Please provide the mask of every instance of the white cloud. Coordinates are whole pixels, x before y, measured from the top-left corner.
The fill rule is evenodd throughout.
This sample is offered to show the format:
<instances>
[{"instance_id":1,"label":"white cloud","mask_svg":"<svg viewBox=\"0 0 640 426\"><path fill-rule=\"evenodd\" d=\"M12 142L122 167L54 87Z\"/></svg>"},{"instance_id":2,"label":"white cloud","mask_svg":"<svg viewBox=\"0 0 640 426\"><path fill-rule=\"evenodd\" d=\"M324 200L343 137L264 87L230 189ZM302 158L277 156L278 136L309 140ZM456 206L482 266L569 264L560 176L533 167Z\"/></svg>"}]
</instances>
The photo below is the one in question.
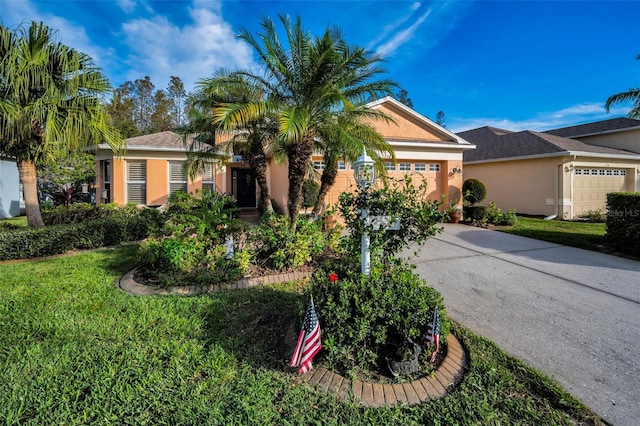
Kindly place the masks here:
<instances>
[{"instance_id":1,"label":"white cloud","mask_svg":"<svg viewBox=\"0 0 640 426\"><path fill-rule=\"evenodd\" d=\"M111 55L111 50L102 48L91 42L87 33L84 27L62 17L40 11L35 3L30 1L22 1L0 0L0 7L1 19L4 25L10 28L14 28L21 24L26 26L30 25L31 21L41 22L53 29L58 31L58 40L62 43L90 56L99 67L106 68L108 59Z\"/></svg>"},{"instance_id":2,"label":"white cloud","mask_svg":"<svg viewBox=\"0 0 640 426\"><path fill-rule=\"evenodd\" d=\"M382 56L388 56L394 52L402 45L409 41L412 37L414 33L427 18L433 10L429 9L416 20L416 22L406 29L397 33L387 42L383 44L376 49L376 53Z\"/></svg>"},{"instance_id":3,"label":"white cloud","mask_svg":"<svg viewBox=\"0 0 640 426\"><path fill-rule=\"evenodd\" d=\"M135 0L117 0L117 3L121 10L125 12L126 13L131 13L136 9L136 5L137 5Z\"/></svg>"},{"instance_id":4,"label":"white cloud","mask_svg":"<svg viewBox=\"0 0 640 426\"><path fill-rule=\"evenodd\" d=\"M195 1L189 11L191 22L183 26L178 26L172 23L164 16L157 15L149 19L134 19L122 24L125 41L131 51L127 59L129 70L126 78L132 80L149 75L158 89L164 88L168 84L170 75L178 76L184 81L186 91L192 90L197 80L211 76L216 69L223 67L232 69L239 68L249 68L252 64L252 52L247 44L237 39L231 26L223 20L219 2L203 1Z\"/></svg>"},{"instance_id":5,"label":"white cloud","mask_svg":"<svg viewBox=\"0 0 640 426\"><path fill-rule=\"evenodd\" d=\"M536 131L542 131L613 118L626 115L628 108L621 107L613 108L607 113L602 102L590 102L572 106L556 111L540 113L531 118L520 120L512 120L504 118L481 118L483 117L462 119L456 118L448 119L448 128L454 132L459 132L485 126L490 126L513 131L529 130Z\"/></svg>"}]
</instances>

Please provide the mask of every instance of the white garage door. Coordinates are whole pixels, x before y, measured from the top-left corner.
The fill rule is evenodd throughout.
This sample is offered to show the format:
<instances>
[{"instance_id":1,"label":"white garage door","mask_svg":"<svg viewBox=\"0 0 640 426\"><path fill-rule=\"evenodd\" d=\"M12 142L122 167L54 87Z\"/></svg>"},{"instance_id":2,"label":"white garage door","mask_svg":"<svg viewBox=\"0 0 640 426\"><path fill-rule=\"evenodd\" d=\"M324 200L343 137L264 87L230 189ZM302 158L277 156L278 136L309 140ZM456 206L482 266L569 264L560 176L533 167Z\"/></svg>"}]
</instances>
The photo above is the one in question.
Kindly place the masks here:
<instances>
[{"instance_id":1,"label":"white garage door","mask_svg":"<svg viewBox=\"0 0 640 426\"><path fill-rule=\"evenodd\" d=\"M584 212L598 210L606 211L606 194L611 192L626 191L626 170L622 169L608 168L576 168L574 180L574 215L577 216Z\"/></svg>"}]
</instances>

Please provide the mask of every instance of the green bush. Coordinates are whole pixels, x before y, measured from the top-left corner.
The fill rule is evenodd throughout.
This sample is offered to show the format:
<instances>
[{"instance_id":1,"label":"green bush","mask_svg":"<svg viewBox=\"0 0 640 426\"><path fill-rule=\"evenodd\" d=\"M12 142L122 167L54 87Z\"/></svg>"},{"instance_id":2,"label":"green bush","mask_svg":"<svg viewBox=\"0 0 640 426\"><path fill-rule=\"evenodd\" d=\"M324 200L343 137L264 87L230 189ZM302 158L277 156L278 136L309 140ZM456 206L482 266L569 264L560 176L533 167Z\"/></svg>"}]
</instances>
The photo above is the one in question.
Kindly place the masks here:
<instances>
[{"instance_id":1,"label":"green bush","mask_svg":"<svg viewBox=\"0 0 640 426\"><path fill-rule=\"evenodd\" d=\"M606 223L607 218L607 214L600 209L590 210L582 213L578 215L578 217L584 219L588 222L595 223Z\"/></svg>"},{"instance_id":2,"label":"green bush","mask_svg":"<svg viewBox=\"0 0 640 426\"><path fill-rule=\"evenodd\" d=\"M362 234L366 232L370 237L370 241L372 261L389 259L397 254L401 250L411 244L420 244L443 230L436 225L446 219L448 213L439 210L443 202L428 200L428 193L427 182L424 178L416 187L410 175L406 175L402 180L388 179L383 187L368 192L344 193L340 195L338 209L345 221L347 228L351 231L348 237L344 238L342 245L346 254L360 253L360 243ZM364 223L360 214L361 210L367 208L370 216L387 216L391 222L400 221L400 230L394 230L376 229L374 223Z\"/></svg>"},{"instance_id":3,"label":"green bush","mask_svg":"<svg viewBox=\"0 0 640 426\"><path fill-rule=\"evenodd\" d=\"M297 226L297 232L292 233L286 216L274 215L263 216L259 225L251 229L249 235L249 243L255 253L257 264L262 267L277 269L289 269L299 267L311 262L314 256L321 254L328 248L328 239L322 231L319 223L304 217L299 218Z\"/></svg>"},{"instance_id":4,"label":"green bush","mask_svg":"<svg viewBox=\"0 0 640 426\"><path fill-rule=\"evenodd\" d=\"M476 179L468 179L464 181L462 189L464 195L464 199L468 204L472 206L483 201L486 197L486 188L484 184L480 181Z\"/></svg>"},{"instance_id":5,"label":"green bush","mask_svg":"<svg viewBox=\"0 0 640 426\"><path fill-rule=\"evenodd\" d=\"M605 240L607 246L614 250L634 256L640 257L640 193L611 193L607 194L607 215Z\"/></svg>"},{"instance_id":6,"label":"green bush","mask_svg":"<svg viewBox=\"0 0 640 426\"><path fill-rule=\"evenodd\" d=\"M314 207L317 201L319 194L320 186L316 180L311 179L304 180L302 189L303 201L302 208L308 208Z\"/></svg>"},{"instance_id":7,"label":"green bush","mask_svg":"<svg viewBox=\"0 0 640 426\"><path fill-rule=\"evenodd\" d=\"M143 217L113 217L84 222L65 225L57 225L40 228L30 228L8 231L0 231L0 253L3 253L2 260L31 258L61 254L74 249L89 249L96 248L144 239L149 235L150 229L149 223Z\"/></svg>"},{"instance_id":8,"label":"green bush","mask_svg":"<svg viewBox=\"0 0 640 426\"><path fill-rule=\"evenodd\" d=\"M510 210L505 212L498 208L495 202L490 202L486 209L486 222L490 224L497 225L506 225L511 226L515 225L517 221L517 217L514 210Z\"/></svg>"},{"instance_id":9,"label":"green bush","mask_svg":"<svg viewBox=\"0 0 640 426\"><path fill-rule=\"evenodd\" d=\"M318 270L314 273L309 291L313 296L323 335L323 349L322 356L330 368L345 374L361 369L387 371L386 359L398 357L398 349L406 346L406 339L410 338L423 348L423 358L428 357L429 351L425 341L428 325L433 315L433 310L437 305L441 320L440 336L444 341L449 332L449 324L441 295L413 272L411 266L400 261L396 261L384 267L373 266L370 274L366 277L354 271L353 265L342 262ZM333 283L328 280L329 273L336 273L339 279Z\"/></svg>"}]
</instances>

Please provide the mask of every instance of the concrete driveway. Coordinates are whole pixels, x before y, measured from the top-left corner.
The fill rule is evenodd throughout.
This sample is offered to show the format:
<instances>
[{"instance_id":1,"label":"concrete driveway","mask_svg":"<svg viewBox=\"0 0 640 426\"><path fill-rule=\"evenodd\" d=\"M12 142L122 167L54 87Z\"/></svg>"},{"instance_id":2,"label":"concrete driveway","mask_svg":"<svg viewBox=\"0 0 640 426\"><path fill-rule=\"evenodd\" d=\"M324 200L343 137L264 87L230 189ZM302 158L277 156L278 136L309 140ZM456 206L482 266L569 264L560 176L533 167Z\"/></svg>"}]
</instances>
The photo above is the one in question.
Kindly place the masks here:
<instances>
[{"instance_id":1,"label":"concrete driveway","mask_svg":"<svg viewBox=\"0 0 640 426\"><path fill-rule=\"evenodd\" d=\"M445 224L445 231L426 243L412 260L417 266L417 272L443 294L450 318L495 342L503 349L555 379L608 422L615 425L640 425L640 262L464 225Z\"/></svg>"}]
</instances>

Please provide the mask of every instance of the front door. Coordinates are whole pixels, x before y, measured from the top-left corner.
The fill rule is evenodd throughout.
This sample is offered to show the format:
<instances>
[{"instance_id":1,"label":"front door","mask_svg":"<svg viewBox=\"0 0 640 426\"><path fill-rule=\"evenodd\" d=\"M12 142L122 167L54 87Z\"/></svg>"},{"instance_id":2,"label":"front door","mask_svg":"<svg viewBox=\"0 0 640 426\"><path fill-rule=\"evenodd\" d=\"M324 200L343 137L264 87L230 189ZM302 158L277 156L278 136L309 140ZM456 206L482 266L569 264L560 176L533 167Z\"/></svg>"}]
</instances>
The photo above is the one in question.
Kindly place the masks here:
<instances>
[{"instance_id":1,"label":"front door","mask_svg":"<svg viewBox=\"0 0 640 426\"><path fill-rule=\"evenodd\" d=\"M256 183L255 176L252 170L248 169L232 169L232 193L237 199L238 207L243 208L256 208Z\"/></svg>"}]
</instances>

